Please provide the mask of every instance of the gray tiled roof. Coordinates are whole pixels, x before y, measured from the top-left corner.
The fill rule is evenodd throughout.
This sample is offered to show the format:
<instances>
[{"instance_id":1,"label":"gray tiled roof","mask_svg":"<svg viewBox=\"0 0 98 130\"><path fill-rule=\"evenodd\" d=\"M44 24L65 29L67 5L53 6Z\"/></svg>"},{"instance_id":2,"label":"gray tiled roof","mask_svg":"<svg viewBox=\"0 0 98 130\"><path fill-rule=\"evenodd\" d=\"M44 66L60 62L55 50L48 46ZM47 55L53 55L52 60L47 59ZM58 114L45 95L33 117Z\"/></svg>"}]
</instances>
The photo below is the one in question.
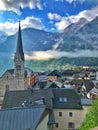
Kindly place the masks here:
<instances>
[{"instance_id":1,"label":"gray tiled roof","mask_svg":"<svg viewBox=\"0 0 98 130\"><path fill-rule=\"evenodd\" d=\"M42 89L44 90L31 90L33 91L29 90L25 90L13 91L9 91L5 93L3 104L3 108L10 108L17 107L21 107L22 103L25 101L27 106L29 106L31 103L32 102L42 99L44 99L45 102L44 102L47 107L51 107L51 105L52 105L50 100L53 98L53 95L52 91L47 89Z\"/></svg>"},{"instance_id":2,"label":"gray tiled roof","mask_svg":"<svg viewBox=\"0 0 98 130\"><path fill-rule=\"evenodd\" d=\"M62 89L58 88L60 89L53 89L54 98L53 101L53 108L60 109L82 109L81 101L80 98L73 88L60 88Z\"/></svg>"},{"instance_id":3,"label":"gray tiled roof","mask_svg":"<svg viewBox=\"0 0 98 130\"><path fill-rule=\"evenodd\" d=\"M32 73L33 75L33 71L31 69L27 68L25 68L25 77L27 77L31 75ZM10 69L6 70L4 74L1 76L4 76L7 72L11 74L10 75L14 76L14 69Z\"/></svg>"},{"instance_id":4,"label":"gray tiled roof","mask_svg":"<svg viewBox=\"0 0 98 130\"><path fill-rule=\"evenodd\" d=\"M83 83L85 85L87 93L91 91L89 90L92 90L94 87L94 83L90 80L84 80Z\"/></svg>"},{"instance_id":5,"label":"gray tiled roof","mask_svg":"<svg viewBox=\"0 0 98 130\"><path fill-rule=\"evenodd\" d=\"M84 105L88 106L93 104L93 100L92 99L82 98L81 101L82 105Z\"/></svg>"},{"instance_id":6,"label":"gray tiled roof","mask_svg":"<svg viewBox=\"0 0 98 130\"><path fill-rule=\"evenodd\" d=\"M22 107L21 106L24 101L28 101L32 96L32 92L28 90L20 90L18 91L10 91L6 92L4 98L3 103L3 107L6 108L18 107Z\"/></svg>"},{"instance_id":7,"label":"gray tiled roof","mask_svg":"<svg viewBox=\"0 0 98 130\"><path fill-rule=\"evenodd\" d=\"M83 84L83 80L75 79L74 78L71 82L73 84L82 86L81 85Z\"/></svg>"},{"instance_id":8,"label":"gray tiled roof","mask_svg":"<svg viewBox=\"0 0 98 130\"><path fill-rule=\"evenodd\" d=\"M23 102L25 101L27 107L28 106L29 106L36 101L36 103L39 103L34 105L40 105L42 102L43 99L43 105L44 103L47 107L51 108L64 109L82 109L81 101L80 97L75 91L73 88L55 88L53 89L49 89L33 90L32 91L30 90L12 91L6 92L5 95L3 103L3 108L10 108L17 107L21 107Z\"/></svg>"},{"instance_id":9,"label":"gray tiled roof","mask_svg":"<svg viewBox=\"0 0 98 130\"><path fill-rule=\"evenodd\" d=\"M0 110L0 130L23 130L31 128L29 129L31 130L35 130L35 129L39 122L41 118L43 113L44 113L45 109L45 107L43 106L39 106L41 107L26 108L18 108L10 109Z\"/></svg>"},{"instance_id":10,"label":"gray tiled roof","mask_svg":"<svg viewBox=\"0 0 98 130\"><path fill-rule=\"evenodd\" d=\"M9 69L8 71L11 75L14 74L14 69Z\"/></svg>"},{"instance_id":11,"label":"gray tiled roof","mask_svg":"<svg viewBox=\"0 0 98 130\"><path fill-rule=\"evenodd\" d=\"M74 84L81 86L84 84L86 88L87 93L94 87L94 83L90 80L84 80L74 79L74 81L73 79L71 83Z\"/></svg>"},{"instance_id":12,"label":"gray tiled roof","mask_svg":"<svg viewBox=\"0 0 98 130\"><path fill-rule=\"evenodd\" d=\"M11 74L12 76L14 73L14 69L8 69L8 71L7 69L1 77L3 77L7 72Z\"/></svg>"}]
</instances>

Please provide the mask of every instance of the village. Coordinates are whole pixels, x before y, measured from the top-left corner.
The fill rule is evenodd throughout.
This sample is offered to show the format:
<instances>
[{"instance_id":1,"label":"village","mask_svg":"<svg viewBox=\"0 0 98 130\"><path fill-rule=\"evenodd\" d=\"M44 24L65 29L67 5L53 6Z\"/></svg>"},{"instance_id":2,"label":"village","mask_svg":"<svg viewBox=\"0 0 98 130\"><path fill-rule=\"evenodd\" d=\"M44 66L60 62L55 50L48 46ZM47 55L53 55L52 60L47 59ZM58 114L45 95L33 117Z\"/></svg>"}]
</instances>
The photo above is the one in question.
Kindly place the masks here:
<instances>
[{"instance_id":1,"label":"village","mask_svg":"<svg viewBox=\"0 0 98 130\"><path fill-rule=\"evenodd\" d=\"M76 71L72 69L68 69L61 71L56 70L44 72L34 72L34 71L30 69L25 67L25 61L23 49L23 44L22 42L20 22L19 20L19 26L18 35L17 46L14 58L14 69L6 70L6 71L0 78L0 130L78 130L82 123L85 118L86 115L89 110L90 106L92 106L95 99L98 98L98 68L96 67L81 66L78 71Z\"/></svg>"}]
</instances>

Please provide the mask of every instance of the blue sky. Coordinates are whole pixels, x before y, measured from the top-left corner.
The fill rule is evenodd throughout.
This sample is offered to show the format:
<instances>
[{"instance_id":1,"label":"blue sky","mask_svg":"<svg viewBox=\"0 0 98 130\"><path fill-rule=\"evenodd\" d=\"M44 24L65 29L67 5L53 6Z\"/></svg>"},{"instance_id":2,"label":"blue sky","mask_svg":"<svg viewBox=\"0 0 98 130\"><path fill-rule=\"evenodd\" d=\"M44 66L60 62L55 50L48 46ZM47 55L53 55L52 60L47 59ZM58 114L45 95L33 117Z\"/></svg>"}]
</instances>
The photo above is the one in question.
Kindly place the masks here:
<instances>
[{"instance_id":1,"label":"blue sky","mask_svg":"<svg viewBox=\"0 0 98 130\"><path fill-rule=\"evenodd\" d=\"M19 18L21 19L21 23L22 29L25 28L30 27L47 31L58 32L62 31L70 24L74 22L77 22L81 17L85 17L89 21L95 18L98 14L98 0L0 0L0 28L1 32L2 30L6 32L10 35L15 33L17 30Z\"/></svg>"}]
</instances>

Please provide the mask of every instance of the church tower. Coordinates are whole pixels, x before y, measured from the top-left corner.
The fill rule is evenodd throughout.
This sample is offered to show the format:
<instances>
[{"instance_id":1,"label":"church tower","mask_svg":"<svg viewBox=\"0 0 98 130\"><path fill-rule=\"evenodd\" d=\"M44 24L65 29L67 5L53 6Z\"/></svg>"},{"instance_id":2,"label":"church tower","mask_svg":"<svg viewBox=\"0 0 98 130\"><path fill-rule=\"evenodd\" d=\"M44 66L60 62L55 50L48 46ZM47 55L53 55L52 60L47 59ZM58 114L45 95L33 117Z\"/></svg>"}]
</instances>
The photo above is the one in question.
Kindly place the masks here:
<instances>
[{"instance_id":1,"label":"church tower","mask_svg":"<svg viewBox=\"0 0 98 130\"><path fill-rule=\"evenodd\" d=\"M19 87L20 91L22 89L23 90L24 88L25 76L24 77L25 72L24 64L25 58L24 60L24 55L22 42L21 29L20 25L20 21L19 20L19 25L18 36L17 45L16 52L14 58L14 70L15 82L15 86L17 90Z\"/></svg>"}]
</instances>

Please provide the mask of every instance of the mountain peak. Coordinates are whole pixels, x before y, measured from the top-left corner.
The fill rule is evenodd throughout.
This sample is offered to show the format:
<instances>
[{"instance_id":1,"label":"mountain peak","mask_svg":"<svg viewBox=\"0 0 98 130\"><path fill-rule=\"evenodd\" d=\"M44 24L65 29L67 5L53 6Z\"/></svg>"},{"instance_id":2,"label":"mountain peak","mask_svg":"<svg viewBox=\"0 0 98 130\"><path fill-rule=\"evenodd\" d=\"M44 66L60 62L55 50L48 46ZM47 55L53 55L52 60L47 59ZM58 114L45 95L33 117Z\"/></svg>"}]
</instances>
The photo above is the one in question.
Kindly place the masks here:
<instances>
[{"instance_id":1,"label":"mountain peak","mask_svg":"<svg viewBox=\"0 0 98 130\"><path fill-rule=\"evenodd\" d=\"M98 25L98 16L96 16L91 22L97 23Z\"/></svg>"},{"instance_id":2,"label":"mountain peak","mask_svg":"<svg viewBox=\"0 0 98 130\"><path fill-rule=\"evenodd\" d=\"M78 20L77 24L78 23L82 24L86 24L88 21L86 18L82 17Z\"/></svg>"},{"instance_id":3,"label":"mountain peak","mask_svg":"<svg viewBox=\"0 0 98 130\"><path fill-rule=\"evenodd\" d=\"M91 21L90 22L85 19L86 18L82 18L76 23L71 24L71 25L64 30L62 37L58 42L59 43L57 48L55 48L61 51L72 51L84 49L89 50L98 50L98 41L97 43L98 39L98 15L96 18Z\"/></svg>"},{"instance_id":4,"label":"mountain peak","mask_svg":"<svg viewBox=\"0 0 98 130\"><path fill-rule=\"evenodd\" d=\"M68 32L66 33L71 32L73 33L74 31L75 33L82 27L87 23L88 23L88 20L85 18L83 17L79 19L78 22L73 23L68 26L68 27L64 29L64 33Z\"/></svg>"}]
</instances>

